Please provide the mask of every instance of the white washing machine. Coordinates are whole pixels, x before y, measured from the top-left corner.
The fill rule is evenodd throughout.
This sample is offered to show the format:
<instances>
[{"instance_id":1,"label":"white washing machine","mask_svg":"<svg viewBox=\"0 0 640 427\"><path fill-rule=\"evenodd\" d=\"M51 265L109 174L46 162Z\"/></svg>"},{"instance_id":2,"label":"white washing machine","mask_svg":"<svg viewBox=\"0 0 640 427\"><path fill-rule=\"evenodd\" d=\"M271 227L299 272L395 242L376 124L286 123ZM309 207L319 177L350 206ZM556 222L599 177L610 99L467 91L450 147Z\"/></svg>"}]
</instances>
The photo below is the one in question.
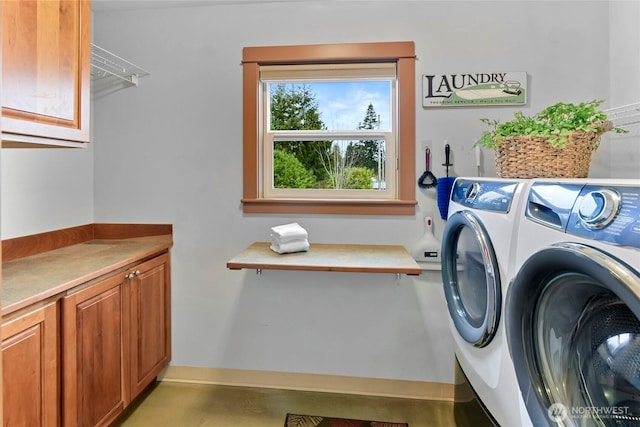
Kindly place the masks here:
<instances>
[{"instance_id":1,"label":"white washing machine","mask_svg":"<svg viewBox=\"0 0 640 427\"><path fill-rule=\"evenodd\" d=\"M529 181L491 178L458 178L455 182L451 193L447 220L442 239L442 274L445 295L450 316L450 326L454 341L456 358L465 378L493 423L504 427L521 426L520 407L517 400L519 390L514 369L509 355L503 318L504 299L513 270L518 221L522 217L520 209L525 187ZM456 421L460 424L466 416L455 408ZM469 425L480 426L479 419L474 419Z\"/></svg>"},{"instance_id":2,"label":"white washing machine","mask_svg":"<svg viewBox=\"0 0 640 427\"><path fill-rule=\"evenodd\" d=\"M571 180L536 179L530 182L516 250L516 273L508 290L506 305L506 322L508 343L522 395L522 403L535 426L597 426L640 427L640 180Z\"/></svg>"}]
</instances>

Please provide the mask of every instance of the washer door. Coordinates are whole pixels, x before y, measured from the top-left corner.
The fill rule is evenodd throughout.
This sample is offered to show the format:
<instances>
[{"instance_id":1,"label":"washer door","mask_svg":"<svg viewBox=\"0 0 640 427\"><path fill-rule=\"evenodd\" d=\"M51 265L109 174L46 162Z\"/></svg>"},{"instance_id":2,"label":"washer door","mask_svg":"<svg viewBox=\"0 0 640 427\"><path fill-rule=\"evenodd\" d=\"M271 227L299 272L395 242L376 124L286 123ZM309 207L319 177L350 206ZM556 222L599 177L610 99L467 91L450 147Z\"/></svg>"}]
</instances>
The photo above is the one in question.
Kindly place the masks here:
<instances>
[{"instance_id":1,"label":"washer door","mask_svg":"<svg viewBox=\"0 0 640 427\"><path fill-rule=\"evenodd\" d=\"M625 263L595 248L575 243L563 243L552 246L534 254L522 267L510 285L506 305L507 337L521 392L533 424L537 426L640 426L640 274Z\"/></svg>"},{"instance_id":2,"label":"washer door","mask_svg":"<svg viewBox=\"0 0 640 427\"><path fill-rule=\"evenodd\" d=\"M489 237L483 225L471 211L460 211L452 215L448 220L443 234L442 251L442 274L445 294L449 312L458 332L463 339L477 347L484 347L492 340L497 330L501 307L501 289L498 266L494 250Z\"/></svg>"}]
</instances>

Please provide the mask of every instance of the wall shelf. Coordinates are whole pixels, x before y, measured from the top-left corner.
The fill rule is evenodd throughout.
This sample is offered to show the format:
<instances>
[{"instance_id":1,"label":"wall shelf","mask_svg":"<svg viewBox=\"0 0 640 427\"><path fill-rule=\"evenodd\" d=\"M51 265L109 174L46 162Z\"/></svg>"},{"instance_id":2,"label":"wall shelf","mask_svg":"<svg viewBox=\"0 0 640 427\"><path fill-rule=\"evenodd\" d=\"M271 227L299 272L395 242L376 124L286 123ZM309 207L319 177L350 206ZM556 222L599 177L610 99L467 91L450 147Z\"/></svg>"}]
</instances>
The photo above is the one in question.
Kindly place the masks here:
<instances>
[{"instance_id":1,"label":"wall shelf","mask_svg":"<svg viewBox=\"0 0 640 427\"><path fill-rule=\"evenodd\" d=\"M405 274L410 275L421 275L421 268L403 246L389 245L324 244L317 243L311 244L310 251L285 254L279 254L271 250L269 242L255 242L235 257L227 262L227 268L234 270L249 268L254 269L259 273L264 269L349 272Z\"/></svg>"},{"instance_id":2,"label":"wall shelf","mask_svg":"<svg viewBox=\"0 0 640 427\"><path fill-rule=\"evenodd\" d=\"M137 86L139 79L149 75L150 73L142 68L92 43L91 46L91 77L92 83L107 84L111 84L124 83L129 86Z\"/></svg>"},{"instance_id":3,"label":"wall shelf","mask_svg":"<svg viewBox=\"0 0 640 427\"><path fill-rule=\"evenodd\" d=\"M634 125L640 124L640 102L612 108L603 111L607 114L609 120L613 122L614 126L627 129Z\"/></svg>"}]
</instances>

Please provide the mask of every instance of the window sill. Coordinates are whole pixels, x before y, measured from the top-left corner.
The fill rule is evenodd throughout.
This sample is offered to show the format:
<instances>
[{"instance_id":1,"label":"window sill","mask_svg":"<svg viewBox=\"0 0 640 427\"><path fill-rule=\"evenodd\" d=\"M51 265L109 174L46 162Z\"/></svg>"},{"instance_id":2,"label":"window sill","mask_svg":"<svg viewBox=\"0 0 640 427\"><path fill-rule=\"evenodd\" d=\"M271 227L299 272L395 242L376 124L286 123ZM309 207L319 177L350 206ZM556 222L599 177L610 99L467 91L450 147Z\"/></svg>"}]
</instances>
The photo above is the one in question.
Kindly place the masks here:
<instances>
[{"instance_id":1,"label":"window sill","mask_svg":"<svg viewBox=\"0 0 640 427\"><path fill-rule=\"evenodd\" d=\"M281 270L327 271L344 272L383 273L421 275L421 268L403 246L393 245L316 244L312 244L309 251L281 255L271 250L269 242L255 242L235 257L227 262L227 268L234 270L248 268L260 271L264 269Z\"/></svg>"},{"instance_id":2,"label":"window sill","mask_svg":"<svg viewBox=\"0 0 640 427\"><path fill-rule=\"evenodd\" d=\"M368 215L415 215L416 200L338 200L298 199L246 199L242 199L244 213L286 213L309 214Z\"/></svg>"}]
</instances>

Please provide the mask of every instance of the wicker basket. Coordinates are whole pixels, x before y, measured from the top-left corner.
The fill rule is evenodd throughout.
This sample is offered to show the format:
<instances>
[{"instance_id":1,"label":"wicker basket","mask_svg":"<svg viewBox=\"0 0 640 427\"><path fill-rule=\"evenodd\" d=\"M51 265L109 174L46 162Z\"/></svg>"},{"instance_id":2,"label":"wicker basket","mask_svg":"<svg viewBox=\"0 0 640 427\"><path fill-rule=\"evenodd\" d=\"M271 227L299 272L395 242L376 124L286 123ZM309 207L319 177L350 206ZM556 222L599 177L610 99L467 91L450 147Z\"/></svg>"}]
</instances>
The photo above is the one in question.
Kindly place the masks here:
<instances>
[{"instance_id":1,"label":"wicker basket","mask_svg":"<svg viewBox=\"0 0 640 427\"><path fill-rule=\"evenodd\" d=\"M594 132L576 131L571 132L567 142L565 148L554 148L545 137L527 135L503 137L501 144L495 152L496 173L498 177L507 178L584 178L588 176L592 152L598 146L600 137L608 128L598 133Z\"/></svg>"}]
</instances>

